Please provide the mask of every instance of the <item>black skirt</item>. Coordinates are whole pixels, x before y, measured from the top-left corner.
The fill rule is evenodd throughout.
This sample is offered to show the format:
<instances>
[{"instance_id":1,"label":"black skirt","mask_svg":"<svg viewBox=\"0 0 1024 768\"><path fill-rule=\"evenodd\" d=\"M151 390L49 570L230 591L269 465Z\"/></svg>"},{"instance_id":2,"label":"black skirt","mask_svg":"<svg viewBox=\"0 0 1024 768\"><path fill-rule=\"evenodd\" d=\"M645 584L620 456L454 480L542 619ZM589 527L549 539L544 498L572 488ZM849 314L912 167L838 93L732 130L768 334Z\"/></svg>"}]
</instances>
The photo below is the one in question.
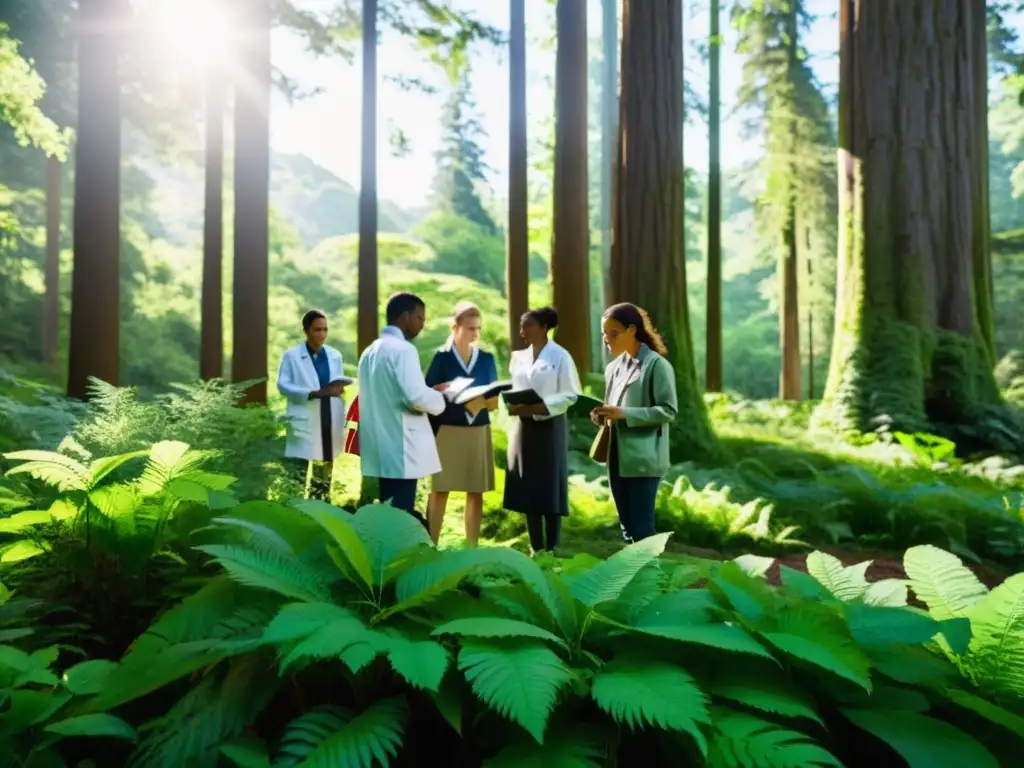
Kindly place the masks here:
<instances>
[{"instance_id":1,"label":"black skirt","mask_svg":"<svg viewBox=\"0 0 1024 768\"><path fill-rule=\"evenodd\" d=\"M507 472L505 481L503 505L506 510L548 516L569 516L568 479L568 424L565 414L553 418L539 421L520 418L509 434Z\"/></svg>"}]
</instances>

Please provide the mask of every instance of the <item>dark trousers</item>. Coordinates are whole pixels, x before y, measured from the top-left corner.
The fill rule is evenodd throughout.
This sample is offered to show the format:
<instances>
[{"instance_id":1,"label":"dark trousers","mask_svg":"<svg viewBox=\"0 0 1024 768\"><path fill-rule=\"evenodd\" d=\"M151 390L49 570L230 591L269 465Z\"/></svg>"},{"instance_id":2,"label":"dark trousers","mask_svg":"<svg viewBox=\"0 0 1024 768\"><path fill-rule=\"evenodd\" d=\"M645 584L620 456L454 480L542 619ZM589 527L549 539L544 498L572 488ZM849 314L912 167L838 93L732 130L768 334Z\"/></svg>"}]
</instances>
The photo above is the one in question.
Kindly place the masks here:
<instances>
[{"instance_id":1,"label":"dark trousers","mask_svg":"<svg viewBox=\"0 0 1024 768\"><path fill-rule=\"evenodd\" d=\"M610 490L615 503L623 536L626 541L631 542L639 541L655 534L655 503L660 481L659 477L622 477L619 472L617 441L613 438L609 450L608 470Z\"/></svg>"},{"instance_id":2,"label":"dark trousers","mask_svg":"<svg viewBox=\"0 0 1024 768\"><path fill-rule=\"evenodd\" d=\"M527 514L526 518L529 537L532 550L536 552L545 550L553 552L559 544L562 521L561 516L551 515Z\"/></svg>"},{"instance_id":3,"label":"dark trousers","mask_svg":"<svg viewBox=\"0 0 1024 768\"><path fill-rule=\"evenodd\" d=\"M395 508L403 510L414 516L426 527L427 521L416 509L416 493L418 480L414 479L394 478L379 478L379 497L382 503L390 502Z\"/></svg>"}]
</instances>

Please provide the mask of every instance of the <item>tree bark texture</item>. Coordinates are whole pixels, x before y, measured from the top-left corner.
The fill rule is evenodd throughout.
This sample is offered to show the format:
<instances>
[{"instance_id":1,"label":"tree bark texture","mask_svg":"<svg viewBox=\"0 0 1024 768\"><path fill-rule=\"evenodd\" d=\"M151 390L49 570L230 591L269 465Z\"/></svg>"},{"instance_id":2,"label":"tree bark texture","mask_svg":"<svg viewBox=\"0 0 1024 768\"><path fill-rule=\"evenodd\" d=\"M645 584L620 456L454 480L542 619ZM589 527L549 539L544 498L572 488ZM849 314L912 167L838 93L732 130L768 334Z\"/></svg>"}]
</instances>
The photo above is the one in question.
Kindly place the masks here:
<instances>
[{"instance_id":1,"label":"tree bark texture","mask_svg":"<svg viewBox=\"0 0 1024 768\"><path fill-rule=\"evenodd\" d=\"M671 434L673 458L707 457L718 449L698 385L693 357L687 302L684 249L683 72L682 0L624 0L621 51L621 78L619 134L615 180L615 202L612 273L616 301L629 301L646 309L664 337L675 372L680 411Z\"/></svg>"},{"instance_id":2,"label":"tree bark texture","mask_svg":"<svg viewBox=\"0 0 1024 768\"><path fill-rule=\"evenodd\" d=\"M571 354L579 372L590 372L589 212L588 203L588 126L587 93L588 73L586 0L558 0L556 8L557 27L555 131L553 194L553 236L551 258L553 302L561 317L555 339Z\"/></svg>"},{"instance_id":3,"label":"tree bark texture","mask_svg":"<svg viewBox=\"0 0 1024 768\"><path fill-rule=\"evenodd\" d=\"M357 337L359 354L379 336L379 315L378 222L377 155L377 0L363 0L362 70L362 99L361 178L359 205L358 290L358 328Z\"/></svg>"},{"instance_id":4,"label":"tree bark texture","mask_svg":"<svg viewBox=\"0 0 1024 768\"><path fill-rule=\"evenodd\" d=\"M976 47L985 40L972 0L856 0L841 5L840 168L840 234L835 338L822 412L840 430L953 431L969 440L978 436L974 429L1002 413L987 349L984 307L990 306L989 281L978 267L979 174L985 173L977 136L984 126L977 68L984 59Z\"/></svg>"},{"instance_id":5,"label":"tree bark texture","mask_svg":"<svg viewBox=\"0 0 1024 768\"><path fill-rule=\"evenodd\" d=\"M251 0L246 6L240 28L238 77L235 86L234 130L235 134L234 184L235 191L232 380L236 382L261 380L246 391L245 403L266 403L268 327L269 216L270 147L269 140L269 119L271 76L270 45L271 12L269 0Z\"/></svg>"},{"instance_id":6,"label":"tree bark texture","mask_svg":"<svg viewBox=\"0 0 1024 768\"><path fill-rule=\"evenodd\" d=\"M520 349L523 345L519 332L520 319L528 308L529 265L528 230L526 59L525 0L510 0L509 151L508 226L506 264L506 280L510 350Z\"/></svg>"},{"instance_id":7,"label":"tree bark texture","mask_svg":"<svg viewBox=\"0 0 1024 768\"><path fill-rule=\"evenodd\" d=\"M720 115L720 55L721 47L719 37L720 15L719 0L710 0L709 56L709 109L708 113L709 153L708 195L707 208L707 254L705 390L709 392L721 392L723 383L722 320L722 242L721 238L722 214L720 139L721 120Z\"/></svg>"},{"instance_id":8,"label":"tree bark texture","mask_svg":"<svg viewBox=\"0 0 1024 768\"><path fill-rule=\"evenodd\" d=\"M42 329L42 358L45 363L52 363L56 358L59 342L60 310L60 246L62 199L61 183L62 163L56 156L48 156L47 161L45 264L44 269L45 291L43 304Z\"/></svg>"},{"instance_id":9,"label":"tree bark texture","mask_svg":"<svg viewBox=\"0 0 1024 768\"><path fill-rule=\"evenodd\" d=\"M120 236L121 86L119 72L122 26L128 12L124 0L82 0L79 7L78 59L79 63L78 118L75 153L74 256L71 321L69 347L68 395L85 400L88 395L88 380L93 377L113 385L119 383Z\"/></svg>"},{"instance_id":10,"label":"tree bark texture","mask_svg":"<svg viewBox=\"0 0 1024 768\"><path fill-rule=\"evenodd\" d=\"M602 0L602 83L601 106L602 111L601 192L602 302L604 307L610 306L614 292L611 282L611 252L613 209L614 205L612 193L616 140L619 78L618 73L619 32L618 27L618 0ZM604 362L609 362L607 348L601 343Z\"/></svg>"},{"instance_id":11,"label":"tree bark texture","mask_svg":"<svg viewBox=\"0 0 1024 768\"><path fill-rule=\"evenodd\" d=\"M207 84L205 126L205 181L202 296L201 301L201 332L200 375L204 381L223 378L223 261L224 231L223 227L224 139L225 84L222 70L211 71Z\"/></svg>"}]
</instances>

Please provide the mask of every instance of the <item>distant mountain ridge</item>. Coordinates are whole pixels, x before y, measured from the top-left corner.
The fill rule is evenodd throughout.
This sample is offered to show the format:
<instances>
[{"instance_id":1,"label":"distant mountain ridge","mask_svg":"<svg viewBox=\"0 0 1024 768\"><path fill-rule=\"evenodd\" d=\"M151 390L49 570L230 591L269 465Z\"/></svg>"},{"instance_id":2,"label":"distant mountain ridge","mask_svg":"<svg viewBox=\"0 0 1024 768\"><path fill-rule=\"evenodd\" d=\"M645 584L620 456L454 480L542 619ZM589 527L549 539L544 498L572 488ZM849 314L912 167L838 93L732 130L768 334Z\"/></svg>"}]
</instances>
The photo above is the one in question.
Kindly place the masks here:
<instances>
[{"instance_id":1,"label":"distant mountain ridge","mask_svg":"<svg viewBox=\"0 0 1024 768\"><path fill-rule=\"evenodd\" d=\"M271 152L270 203L277 213L294 228L308 249L329 238L358 232L359 193L356 188L304 155ZM150 232L178 245L192 245L202 239L203 174L201 166L172 167L151 159L136 160L136 165L153 180L153 221L148 222ZM378 218L380 232L406 233L427 214L426 209L404 209L390 200L380 200ZM225 168L226 184L231 184L229 163Z\"/></svg>"}]
</instances>

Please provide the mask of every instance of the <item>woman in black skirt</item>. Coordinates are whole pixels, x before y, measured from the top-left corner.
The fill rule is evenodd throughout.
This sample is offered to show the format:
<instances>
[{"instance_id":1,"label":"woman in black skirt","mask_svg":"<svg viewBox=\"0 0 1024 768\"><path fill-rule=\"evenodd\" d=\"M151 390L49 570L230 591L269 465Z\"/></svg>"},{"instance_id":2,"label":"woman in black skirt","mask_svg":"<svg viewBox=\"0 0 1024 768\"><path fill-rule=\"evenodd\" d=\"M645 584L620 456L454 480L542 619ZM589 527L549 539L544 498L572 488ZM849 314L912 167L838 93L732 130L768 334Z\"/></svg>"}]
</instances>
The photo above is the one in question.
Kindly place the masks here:
<instances>
[{"instance_id":1,"label":"woman in black skirt","mask_svg":"<svg viewBox=\"0 0 1024 768\"><path fill-rule=\"evenodd\" d=\"M548 333L558 325L558 314L552 307L529 310L521 319L520 334L527 347L512 354L509 365L514 389L533 389L544 401L535 405L509 405L509 413L517 418L509 435L507 472L503 504L505 509L526 514L532 551L554 551L559 541L562 517L569 514L568 483L568 429L566 413L582 391L574 361L564 348L548 338Z\"/></svg>"}]
</instances>

